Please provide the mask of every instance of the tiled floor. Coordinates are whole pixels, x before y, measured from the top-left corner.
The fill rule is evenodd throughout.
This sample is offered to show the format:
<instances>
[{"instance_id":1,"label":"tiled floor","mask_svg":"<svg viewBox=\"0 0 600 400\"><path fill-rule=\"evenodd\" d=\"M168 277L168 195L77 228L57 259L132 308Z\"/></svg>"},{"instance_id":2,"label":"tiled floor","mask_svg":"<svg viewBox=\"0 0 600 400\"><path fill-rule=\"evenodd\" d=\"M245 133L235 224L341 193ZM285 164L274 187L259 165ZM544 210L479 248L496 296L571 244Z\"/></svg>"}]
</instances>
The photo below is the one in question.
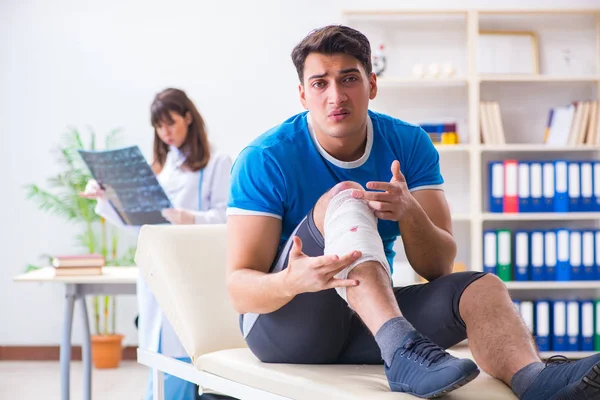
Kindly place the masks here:
<instances>
[{"instance_id":1,"label":"tiled floor","mask_svg":"<svg viewBox=\"0 0 600 400\"><path fill-rule=\"evenodd\" d=\"M43 399L48 400L60 400L60 379L58 362L14 362L2 361L0 365L0 399L31 400ZM99 370L92 369L92 400L137 400L142 399L145 392L149 373L149 369L133 361L124 361L118 369ZM82 378L83 370L81 362L71 362L71 399L78 400L83 398L83 383Z\"/></svg>"}]
</instances>

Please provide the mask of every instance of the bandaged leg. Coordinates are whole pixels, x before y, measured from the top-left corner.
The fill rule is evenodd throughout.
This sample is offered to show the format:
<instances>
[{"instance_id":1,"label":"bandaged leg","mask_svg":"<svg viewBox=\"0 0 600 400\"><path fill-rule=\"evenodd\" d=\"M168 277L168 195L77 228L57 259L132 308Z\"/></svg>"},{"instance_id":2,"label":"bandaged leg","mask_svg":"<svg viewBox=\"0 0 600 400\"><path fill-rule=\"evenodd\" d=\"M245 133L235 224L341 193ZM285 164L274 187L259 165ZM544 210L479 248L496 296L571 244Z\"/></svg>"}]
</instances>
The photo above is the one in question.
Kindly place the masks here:
<instances>
[{"instance_id":1,"label":"bandaged leg","mask_svg":"<svg viewBox=\"0 0 600 400\"><path fill-rule=\"evenodd\" d=\"M377 261L391 278L390 267L386 258L382 241L377 229L377 219L365 200L352 198L351 194L354 189L347 189L339 193L332 198L327 208L324 220L324 237L325 241L324 254L343 256L353 251L360 251L363 255L347 268L338 273L335 277L341 279L347 279L349 274L356 266L369 261ZM337 293L347 302L346 287L336 288Z\"/></svg>"}]
</instances>

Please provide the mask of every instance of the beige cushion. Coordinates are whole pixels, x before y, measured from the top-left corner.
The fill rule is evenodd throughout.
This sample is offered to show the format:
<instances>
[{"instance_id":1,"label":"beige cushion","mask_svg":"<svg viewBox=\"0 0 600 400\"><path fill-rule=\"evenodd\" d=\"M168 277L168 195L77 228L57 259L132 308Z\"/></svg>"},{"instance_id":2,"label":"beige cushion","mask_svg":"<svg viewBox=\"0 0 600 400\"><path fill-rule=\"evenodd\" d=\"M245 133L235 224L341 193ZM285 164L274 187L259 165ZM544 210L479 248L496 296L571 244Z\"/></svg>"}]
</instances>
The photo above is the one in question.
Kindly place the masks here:
<instances>
[{"instance_id":1,"label":"beige cushion","mask_svg":"<svg viewBox=\"0 0 600 400\"><path fill-rule=\"evenodd\" d=\"M232 307L227 294L225 282L225 255L226 233L224 225L193 225L189 226L145 226L141 229L136 257L136 262L142 275L154 293L158 302L194 363L198 369L269 392L296 399L396 399L413 397L390 392L382 366L340 365L310 365L266 364L259 361L247 348L239 329L238 316ZM476 380L449 395L448 399L515 399L510 389L500 382L482 373ZM471 357L467 350L464 355Z\"/></svg>"}]
</instances>

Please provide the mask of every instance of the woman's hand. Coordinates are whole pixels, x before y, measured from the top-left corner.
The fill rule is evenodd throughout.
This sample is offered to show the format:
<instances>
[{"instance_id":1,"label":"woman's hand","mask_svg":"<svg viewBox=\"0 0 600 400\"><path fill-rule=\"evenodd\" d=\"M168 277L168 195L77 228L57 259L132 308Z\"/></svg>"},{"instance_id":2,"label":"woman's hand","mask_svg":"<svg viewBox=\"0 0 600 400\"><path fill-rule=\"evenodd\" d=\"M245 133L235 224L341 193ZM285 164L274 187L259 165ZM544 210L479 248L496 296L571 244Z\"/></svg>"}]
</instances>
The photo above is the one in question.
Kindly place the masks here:
<instances>
[{"instance_id":1,"label":"woman's hand","mask_svg":"<svg viewBox=\"0 0 600 400\"><path fill-rule=\"evenodd\" d=\"M195 224L195 216L190 212L183 209L173 208L164 209L160 212L164 218L173 224Z\"/></svg>"},{"instance_id":2,"label":"woman's hand","mask_svg":"<svg viewBox=\"0 0 600 400\"><path fill-rule=\"evenodd\" d=\"M102 200L104 199L104 190L100 186L97 181L92 179L93 180L89 180L84 191L79 193L79 196L89 199Z\"/></svg>"}]
</instances>

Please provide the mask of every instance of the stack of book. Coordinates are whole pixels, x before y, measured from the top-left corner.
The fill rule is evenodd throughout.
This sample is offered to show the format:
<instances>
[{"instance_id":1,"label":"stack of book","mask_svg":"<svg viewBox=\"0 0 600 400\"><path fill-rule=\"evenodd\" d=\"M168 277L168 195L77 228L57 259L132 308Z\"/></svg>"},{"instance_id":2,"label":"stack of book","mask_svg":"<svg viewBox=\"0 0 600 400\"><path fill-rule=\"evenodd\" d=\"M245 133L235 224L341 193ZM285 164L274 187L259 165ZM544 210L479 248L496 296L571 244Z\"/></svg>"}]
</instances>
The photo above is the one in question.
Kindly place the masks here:
<instances>
[{"instance_id":1,"label":"stack of book","mask_svg":"<svg viewBox=\"0 0 600 400\"><path fill-rule=\"evenodd\" d=\"M459 144L459 137L457 131L457 127L456 123L421 123L420 126L428 135L434 144Z\"/></svg>"},{"instance_id":2,"label":"stack of book","mask_svg":"<svg viewBox=\"0 0 600 400\"><path fill-rule=\"evenodd\" d=\"M545 134L544 143L551 145L571 145L575 146L580 145L600 145L600 126L599 121L600 105L600 101L578 101L574 103L560 107L556 107L550 110Z\"/></svg>"},{"instance_id":3,"label":"stack of book","mask_svg":"<svg viewBox=\"0 0 600 400\"><path fill-rule=\"evenodd\" d=\"M102 268L106 263L105 259L102 255L96 254L90 254L88 255L62 255L53 257L52 264L55 271L55 276L69 276L92 275L102 275Z\"/></svg>"},{"instance_id":4,"label":"stack of book","mask_svg":"<svg viewBox=\"0 0 600 400\"><path fill-rule=\"evenodd\" d=\"M488 145L502 145L506 143L500 109L499 103L497 102L482 101L480 104L480 117L481 135L482 143Z\"/></svg>"}]
</instances>

